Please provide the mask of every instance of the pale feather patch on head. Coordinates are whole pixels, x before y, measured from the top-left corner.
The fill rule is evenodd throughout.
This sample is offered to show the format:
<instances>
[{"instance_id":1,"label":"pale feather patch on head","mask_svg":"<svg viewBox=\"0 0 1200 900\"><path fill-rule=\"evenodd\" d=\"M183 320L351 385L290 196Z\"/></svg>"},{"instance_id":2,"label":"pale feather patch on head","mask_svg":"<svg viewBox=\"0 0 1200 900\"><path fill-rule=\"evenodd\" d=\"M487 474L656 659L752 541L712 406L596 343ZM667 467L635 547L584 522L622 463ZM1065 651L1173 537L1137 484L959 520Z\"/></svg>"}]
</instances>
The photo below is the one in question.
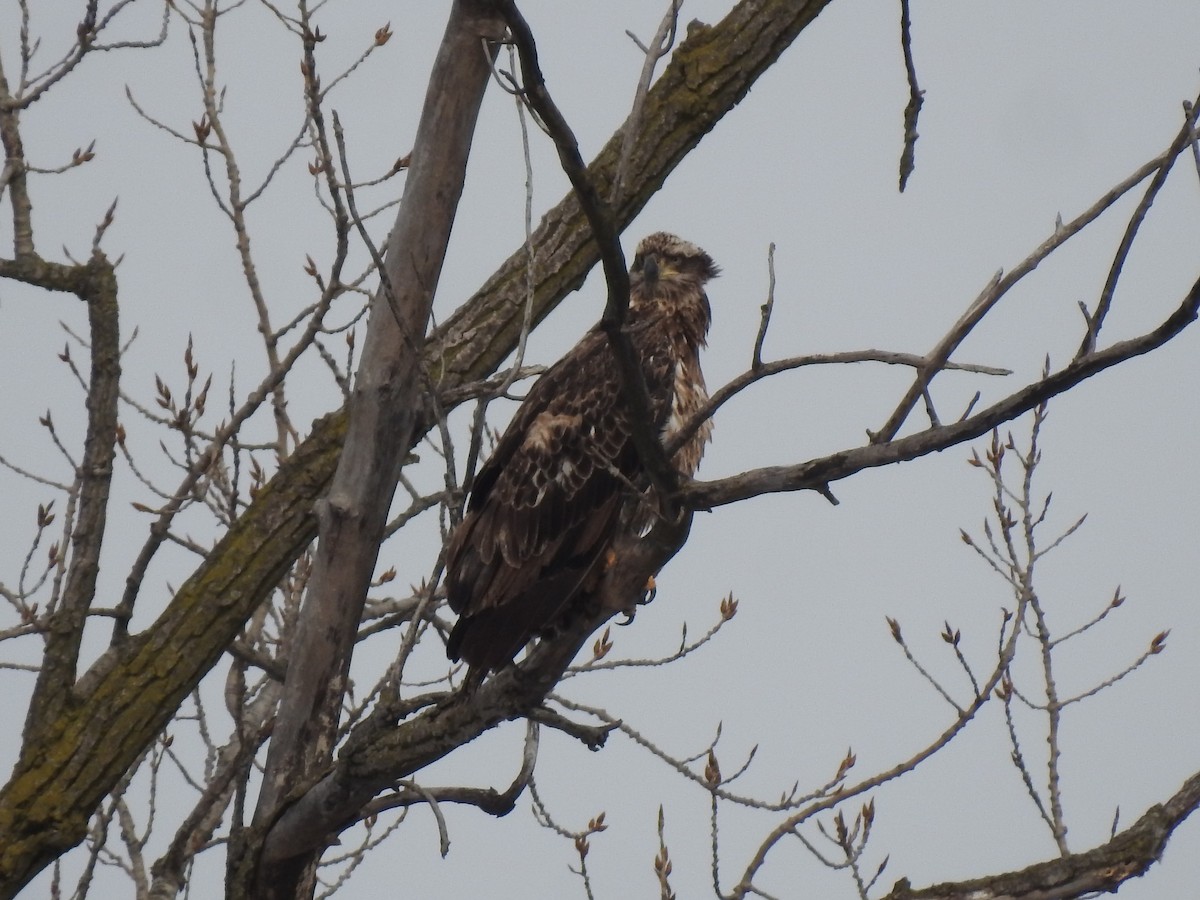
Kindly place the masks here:
<instances>
[{"instance_id":1,"label":"pale feather patch on head","mask_svg":"<svg viewBox=\"0 0 1200 900\"><path fill-rule=\"evenodd\" d=\"M647 255L653 255L658 261L661 267L678 270L685 267L703 283L719 275L720 269L704 249L669 232L656 232L647 236L640 241L634 257L633 270L639 271Z\"/></svg>"},{"instance_id":2,"label":"pale feather patch on head","mask_svg":"<svg viewBox=\"0 0 1200 900\"><path fill-rule=\"evenodd\" d=\"M668 232L659 231L647 236L640 241L636 252L640 255L651 253L685 258L707 256L708 254L696 245Z\"/></svg>"}]
</instances>

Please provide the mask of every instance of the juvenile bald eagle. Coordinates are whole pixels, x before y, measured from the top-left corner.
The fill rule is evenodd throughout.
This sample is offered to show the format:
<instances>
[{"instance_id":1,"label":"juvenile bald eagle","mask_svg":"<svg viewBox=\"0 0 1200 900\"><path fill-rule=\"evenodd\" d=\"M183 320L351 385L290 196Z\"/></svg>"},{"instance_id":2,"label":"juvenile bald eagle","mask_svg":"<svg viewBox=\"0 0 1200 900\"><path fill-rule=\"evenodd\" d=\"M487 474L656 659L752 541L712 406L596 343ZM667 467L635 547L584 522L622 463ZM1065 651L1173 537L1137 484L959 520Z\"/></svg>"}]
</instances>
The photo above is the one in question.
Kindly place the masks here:
<instances>
[{"instance_id":1,"label":"juvenile bald eagle","mask_svg":"<svg viewBox=\"0 0 1200 900\"><path fill-rule=\"evenodd\" d=\"M586 599L597 584L612 545L623 529L643 527L652 520L643 493L649 486L632 439L630 415L623 398L618 364L606 334L596 325L534 384L474 482L466 512L449 543L446 577L449 606L460 615L446 645L449 659L464 659L478 676L506 665L533 636L546 633ZM673 235L661 232L646 237L639 245L630 272L630 302L625 326L640 362L651 403L654 429L666 440L708 400L698 356L710 323L710 306L703 286L720 272L707 252ZM712 429L708 421L673 456L672 463L685 478L694 474Z\"/></svg>"}]
</instances>

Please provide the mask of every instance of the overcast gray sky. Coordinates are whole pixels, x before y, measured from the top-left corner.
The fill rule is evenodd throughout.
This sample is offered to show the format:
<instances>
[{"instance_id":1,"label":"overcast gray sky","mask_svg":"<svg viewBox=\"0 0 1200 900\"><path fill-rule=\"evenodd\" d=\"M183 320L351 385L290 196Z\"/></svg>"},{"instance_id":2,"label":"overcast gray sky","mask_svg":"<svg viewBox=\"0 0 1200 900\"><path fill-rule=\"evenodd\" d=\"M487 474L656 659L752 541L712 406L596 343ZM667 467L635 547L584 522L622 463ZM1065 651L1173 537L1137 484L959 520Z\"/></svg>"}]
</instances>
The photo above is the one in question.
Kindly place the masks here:
<instances>
[{"instance_id":1,"label":"overcast gray sky","mask_svg":"<svg viewBox=\"0 0 1200 900\"><path fill-rule=\"evenodd\" d=\"M1012 267L1068 220L1169 144L1200 84L1200 6L1195 0L914 3L914 51L925 98L915 172L903 196L895 188L906 94L896 2L835 0L686 161L627 232L627 253L643 234L665 228L703 246L725 270L709 291L715 320L704 368L713 387L746 368L767 287L767 245L776 243L776 304L767 357L871 348L925 353L999 270ZM941 676L965 691L938 631L946 619L962 630L964 654L986 667L1009 591L958 539L960 526L976 532L990 505L990 486L961 448L833 485L837 508L815 494L773 496L698 516L690 542L660 577L658 598L616 635L615 655L663 655L716 620L718 601L732 590L742 605L720 639L681 665L573 678L564 692L608 709L677 756L700 752L723 722L719 756L728 772L757 744L759 756L739 787L766 797L827 781L850 746L860 775L889 767L931 741L950 721L949 707L911 669L890 637L884 616L898 618L910 643ZM1118 686L1069 710L1064 723L1064 791L1073 849L1103 842L1118 806L1125 825L1199 769L1200 612L1194 574L1200 500L1192 455L1199 439L1197 334L1186 333L1164 350L1099 376L1050 406L1039 485L1055 494L1050 519L1063 529L1086 511L1088 523L1042 566L1038 591L1063 632L1101 610L1119 584L1129 600L1110 622L1062 652L1061 687L1069 694L1121 669L1168 627L1168 650ZM233 363L243 391L264 371L231 235L209 198L196 157L138 118L123 95L126 86L147 111L186 131L200 113L186 36L176 21L163 49L98 56L24 116L26 148L36 165L60 165L72 148L97 140L95 163L34 187L41 246L85 256L102 211L119 195L118 217L104 244L122 263L122 333L139 332L124 362L125 390L149 401L156 372L180 382L187 335L223 392ZM1055 855L1054 845L1010 764L1000 704L991 704L959 740L912 775L879 790L868 869L890 856L884 887L907 875L915 886L1013 868ZM664 805L677 894L692 898L709 892L708 796L620 735L594 754L556 733L543 735L537 787L559 822L576 829L603 809L609 825L588 856L598 897L653 896L656 810ZM451 855L440 860L432 817L421 808L355 875L346 897L582 896L570 844L534 824L525 801L505 820L448 809ZM911 379L907 371L864 365L805 369L762 384L721 411L701 479L854 447L883 422ZM330 2L322 13L322 64L332 73L390 19L393 41L335 95L356 173L376 174L409 149L428 69L446 18L443 3ZM959 359L1014 369L1006 380L947 373L934 394L949 417L978 390L994 400L1073 352L1080 336L1079 301L1094 305L1132 205L1129 197L1007 299L960 351ZM642 60L625 29L650 37L666 3L525 1L550 89L590 158L626 116ZM6 360L0 456L54 480L68 475L36 419L50 409L69 444L81 434L80 393L56 357L66 339L59 322L84 332L81 304L0 283L0 355ZM435 313L444 318L521 243L525 173L513 101L489 88ZM222 56L228 123L244 169L258 179L301 125L294 47L260 5L231 16ZM1198 273L1200 187L1190 162L1175 171L1131 255L1104 338L1111 341L1145 331L1175 307ZM298 159L252 214L261 275L280 323L309 300L304 254L328 260L327 230ZM505 785L519 767L520 727L507 725L423 774L430 784ZM28 546L36 505L53 494L1 471L0 582L14 579ZM799 844L775 851L762 887L784 897L853 897L851 882L820 867ZM1194 896L1200 827L1190 822L1175 835L1162 865L1120 893L1128 899ZM529 362L550 363L599 315L605 294L596 274L530 339ZM101 585L115 594L147 528L128 502L147 497L121 473ZM778 816L723 811L721 886L728 888ZM421 580L433 564L434 529L385 547L379 567L397 566L401 586ZM533 133L535 219L568 190L546 137ZM182 550L152 568L143 626L190 570ZM76 12L31 0L50 58L73 36ZM321 415L340 400L314 371L311 390L289 390L297 422ZM19 722L32 677L9 672L1 709ZM155 473L155 433L127 411L121 418ZM0 51L15 59L15 2L0 8ZM718 20L730 2L687 0L682 19ZM154 33L158 14L153 4L130 16L129 37ZM364 672L390 659L386 640L364 648ZM198 878L219 880L221 860L211 853ZM15 728L0 737L6 760L16 751Z\"/></svg>"}]
</instances>

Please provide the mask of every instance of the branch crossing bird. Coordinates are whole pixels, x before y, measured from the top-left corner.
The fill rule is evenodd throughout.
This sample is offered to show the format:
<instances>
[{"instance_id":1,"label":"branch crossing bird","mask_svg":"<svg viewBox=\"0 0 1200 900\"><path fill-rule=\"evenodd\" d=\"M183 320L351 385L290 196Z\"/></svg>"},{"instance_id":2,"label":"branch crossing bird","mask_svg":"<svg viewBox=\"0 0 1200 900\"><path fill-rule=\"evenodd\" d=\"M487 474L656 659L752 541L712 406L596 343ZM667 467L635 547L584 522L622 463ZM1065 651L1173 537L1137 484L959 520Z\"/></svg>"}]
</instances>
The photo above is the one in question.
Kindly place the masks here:
<instances>
[{"instance_id":1,"label":"branch crossing bird","mask_svg":"<svg viewBox=\"0 0 1200 900\"><path fill-rule=\"evenodd\" d=\"M508 664L532 638L553 633L555 626L586 602L611 559L613 543L623 532L645 530L653 522L653 498L632 437L632 418L622 395L621 373L608 337L597 325L536 381L474 480L464 516L450 538L445 581L449 604L459 617L447 641L447 657L468 662L475 680ZM699 359L712 316L704 285L720 273L712 258L697 246L663 231L641 240L630 271L630 300L625 327L640 363L651 406L653 428L666 442L708 399ZM693 476L712 430L707 421L672 455L671 463L684 478Z\"/></svg>"}]
</instances>

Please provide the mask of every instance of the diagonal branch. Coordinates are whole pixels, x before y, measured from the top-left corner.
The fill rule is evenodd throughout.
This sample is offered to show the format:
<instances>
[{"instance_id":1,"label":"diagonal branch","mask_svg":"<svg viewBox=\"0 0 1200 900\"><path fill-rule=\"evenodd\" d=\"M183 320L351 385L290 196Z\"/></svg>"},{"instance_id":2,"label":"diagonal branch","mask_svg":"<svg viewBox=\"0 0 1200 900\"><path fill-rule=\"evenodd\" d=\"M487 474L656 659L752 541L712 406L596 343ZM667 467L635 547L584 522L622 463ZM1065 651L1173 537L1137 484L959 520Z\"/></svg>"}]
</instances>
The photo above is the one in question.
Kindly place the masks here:
<instances>
[{"instance_id":1,"label":"diagonal branch","mask_svg":"<svg viewBox=\"0 0 1200 900\"><path fill-rule=\"evenodd\" d=\"M762 380L795 369L819 365L853 364L870 362L921 369L926 365L926 357L902 352L868 349L865 350L804 355L765 362L760 361L712 393L708 402L681 428L673 434L665 446L666 453L672 454L727 402L748 388ZM1012 370L980 364L947 362L944 369L993 376L1007 376L1012 374Z\"/></svg>"},{"instance_id":2,"label":"diagonal branch","mask_svg":"<svg viewBox=\"0 0 1200 900\"><path fill-rule=\"evenodd\" d=\"M678 16L683 0L670 0L669 7L662 19L655 34L648 45L642 45L630 31L626 32L644 52L645 57L642 70L629 116L623 129L624 137L620 156L610 195L610 202L625 185L628 159L642 127L642 115L646 96L650 88L657 63L668 54L675 42L678 29Z\"/></svg>"},{"instance_id":3,"label":"diagonal branch","mask_svg":"<svg viewBox=\"0 0 1200 900\"><path fill-rule=\"evenodd\" d=\"M388 242L381 287L373 298L366 340L350 405L346 442L327 497L316 507L321 530L311 577L300 614L254 822L262 834L294 792L308 784L326 768L333 749L359 623L386 523L386 517L406 454L402 451L420 438L429 407L421 348L465 177L467 161L501 23L488 0L456 0L430 78L399 211ZM254 880L238 880L256 897L293 898L313 858L299 851L256 869ZM253 849L249 850L247 865L254 866Z\"/></svg>"},{"instance_id":4,"label":"diagonal branch","mask_svg":"<svg viewBox=\"0 0 1200 900\"><path fill-rule=\"evenodd\" d=\"M359 815L364 818L394 808L402 808L421 803L455 803L475 806L484 812L497 817L504 817L515 808L516 801L530 784L536 762L540 740L539 724L531 720L527 724L526 740L522 754L522 766L509 787L502 791L491 788L444 787L440 788L423 788L419 791L403 784L397 793L379 797L364 806Z\"/></svg>"},{"instance_id":5,"label":"diagonal branch","mask_svg":"<svg viewBox=\"0 0 1200 900\"><path fill-rule=\"evenodd\" d=\"M627 538L615 550L616 563L606 571L591 605L594 611L567 624L554 639L541 641L519 666L510 666L488 679L474 693L460 692L447 696L412 719L403 719L406 709L400 704L381 704L351 734L334 764L322 778L285 809L273 826L262 851L266 861L322 845L358 819L360 812L376 795L506 720L526 715L538 708L593 632L643 590L649 576L660 569L683 545L691 521L687 514L680 523L660 521L645 538Z\"/></svg>"},{"instance_id":6,"label":"diagonal branch","mask_svg":"<svg viewBox=\"0 0 1200 900\"><path fill-rule=\"evenodd\" d=\"M502 7L521 61L525 97L554 141L563 170L568 176L598 247L607 287L607 300L601 323L616 356L624 398L629 407L633 441L641 461L660 497L665 500L673 495L678 478L652 428L652 406L640 363L628 334L623 330L629 302L630 285L628 273L611 209L601 196L583 161L573 132L547 90L538 60L536 44L531 31L512 0L504 0ZM634 129L639 123L631 117L627 125Z\"/></svg>"},{"instance_id":7,"label":"diagonal branch","mask_svg":"<svg viewBox=\"0 0 1200 900\"><path fill-rule=\"evenodd\" d=\"M1167 802L1150 807L1132 826L1117 834L1109 842L1091 850L1036 864L1021 870L957 883L944 883L917 890L912 889L907 878L901 879L883 900L1054 900L1066 900L1116 891L1125 881L1143 874L1160 859L1175 828L1200 806L1200 772L1191 776Z\"/></svg>"},{"instance_id":8,"label":"diagonal branch","mask_svg":"<svg viewBox=\"0 0 1200 900\"><path fill-rule=\"evenodd\" d=\"M69 714L55 718L0 792L0 897L12 896L44 866L85 837L87 818L223 652L283 574L316 534L311 505L326 491L344 441L346 418L341 410L320 420L195 572L178 589L162 614L147 630L108 650L87 674L78 692L82 702ZM631 151L627 180L611 206L621 229L640 211L678 165L827 4L828 0L742 0L717 26L694 25L647 96L643 122L647 125ZM525 318L527 251L523 242L494 275L444 323L427 345L424 364L444 392L487 377L515 347ZM531 242L534 247L532 320L536 324L581 283L599 256L573 192L545 215ZM601 186L612 183L624 135L618 129L589 167L592 179ZM23 811L36 796L45 818L27 824ZM106 753L84 752L98 734L106 736Z\"/></svg>"},{"instance_id":9,"label":"diagonal branch","mask_svg":"<svg viewBox=\"0 0 1200 900\"><path fill-rule=\"evenodd\" d=\"M1087 331L1076 354L1082 356L1094 350L1099 332L1109 311L1119 278L1129 253L1143 221L1178 158L1188 146L1197 146L1195 104L1185 104L1185 119L1184 124L1153 176L1128 223L1112 264L1095 311L1087 316Z\"/></svg>"},{"instance_id":10,"label":"diagonal branch","mask_svg":"<svg viewBox=\"0 0 1200 900\"><path fill-rule=\"evenodd\" d=\"M1200 313L1200 280L1197 280L1177 309L1153 330L1074 360L1064 368L1029 384L980 412L949 425L938 426L884 443L873 443L795 465L764 467L710 482L693 482L679 489L683 503L691 509L710 509L766 493L816 489L866 469L911 460L971 440L1016 417L1098 373L1132 358L1152 351L1165 344L1189 326Z\"/></svg>"},{"instance_id":11,"label":"diagonal branch","mask_svg":"<svg viewBox=\"0 0 1200 900\"><path fill-rule=\"evenodd\" d=\"M78 516L72 533L71 556L62 602L49 620L42 666L28 712L25 753L38 744L35 735L71 702L85 623L96 592L101 546L105 533L116 446L120 368L120 345L116 275L112 264L98 249L86 265L77 267L79 281L76 294L87 304L90 329L91 370L87 394L87 426L83 456L76 475L78 487Z\"/></svg>"},{"instance_id":12,"label":"diagonal branch","mask_svg":"<svg viewBox=\"0 0 1200 900\"><path fill-rule=\"evenodd\" d=\"M1090 207L1068 223L1059 222L1053 234L1006 274L999 272L986 287L950 330L927 355L926 365L919 370L916 379L887 421L872 437L873 442L886 442L893 439L917 403L921 400L934 377L943 369L953 353L972 330L1018 282L1037 268L1048 256L1094 221L1122 196L1148 177L1170 167L1171 163L1188 145L1183 137L1191 134L1191 127L1185 127L1166 151L1141 166L1132 174L1107 192ZM1089 346L1080 350L1077 356L1083 356L1085 350L1095 349Z\"/></svg>"}]
</instances>

